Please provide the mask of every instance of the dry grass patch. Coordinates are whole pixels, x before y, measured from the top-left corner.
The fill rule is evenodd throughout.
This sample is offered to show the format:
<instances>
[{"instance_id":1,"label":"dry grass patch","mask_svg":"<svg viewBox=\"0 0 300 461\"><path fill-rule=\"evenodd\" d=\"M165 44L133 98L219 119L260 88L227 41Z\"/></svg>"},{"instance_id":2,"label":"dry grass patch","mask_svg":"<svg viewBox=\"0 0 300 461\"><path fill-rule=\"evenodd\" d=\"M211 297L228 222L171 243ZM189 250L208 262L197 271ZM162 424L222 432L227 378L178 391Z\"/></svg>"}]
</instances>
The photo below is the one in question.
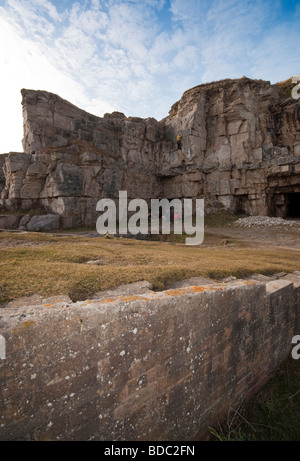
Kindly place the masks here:
<instances>
[{"instance_id":1,"label":"dry grass patch","mask_svg":"<svg viewBox=\"0 0 300 461\"><path fill-rule=\"evenodd\" d=\"M88 298L95 292L115 287L121 284L147 279L157 291L167 288L176 281L193 276L202 276L216 279L231 275L242 277L256 272L267 274L282 271L288 272L299 269L299 256L291 250L269 248L265 250L250 248L238 243L233 248L223 245L221 239L218 245L210 246L189 247L183 244L138 241L130 239L107 239L98 237L92 238L77 236L57 236L34 233L19 234L2 232L0 236L1 257L0 264L0 303L5 303L15 298L35 293L45 296L68 294L73 300L82 300ZM97 260L99 265L86 264L92 260Z\"/></svg>"}]
</instances>

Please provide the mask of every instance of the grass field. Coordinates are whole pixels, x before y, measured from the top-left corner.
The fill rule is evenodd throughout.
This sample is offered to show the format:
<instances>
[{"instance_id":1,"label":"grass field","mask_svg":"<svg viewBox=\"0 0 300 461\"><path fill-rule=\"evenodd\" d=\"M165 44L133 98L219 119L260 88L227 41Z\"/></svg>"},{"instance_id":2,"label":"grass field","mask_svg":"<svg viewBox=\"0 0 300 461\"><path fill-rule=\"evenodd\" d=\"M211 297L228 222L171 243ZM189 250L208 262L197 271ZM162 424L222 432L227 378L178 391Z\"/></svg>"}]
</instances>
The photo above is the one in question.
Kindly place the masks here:
<instances>
[{"instance_id":1,"label":"grass field","mask_svg":"<svg viewBox=\"0 0 300 461\"><path fill-rule=\"evenodd\" d=\"M299 269L299 256L291 249L247 247L244 242L236 241L232 247L230 241L206 235L203 245L197 247L171 242L140 241L124 238L85 237L85 236L62 234L56 235L33 233L16 233L0 232L0 304L4 304L15 298L36 293L45 297L66 294L74 301L87 299L95 292L112 288L125 283L146 280L153 284L154 290L161 290L169 287L176 281L195 276L201 276L217 279L231 275L238 277L244 277L252 273L270 274L281 271L288 272ZM86 264L97 259L98 265Z\"/></svg>"}]
</instances>

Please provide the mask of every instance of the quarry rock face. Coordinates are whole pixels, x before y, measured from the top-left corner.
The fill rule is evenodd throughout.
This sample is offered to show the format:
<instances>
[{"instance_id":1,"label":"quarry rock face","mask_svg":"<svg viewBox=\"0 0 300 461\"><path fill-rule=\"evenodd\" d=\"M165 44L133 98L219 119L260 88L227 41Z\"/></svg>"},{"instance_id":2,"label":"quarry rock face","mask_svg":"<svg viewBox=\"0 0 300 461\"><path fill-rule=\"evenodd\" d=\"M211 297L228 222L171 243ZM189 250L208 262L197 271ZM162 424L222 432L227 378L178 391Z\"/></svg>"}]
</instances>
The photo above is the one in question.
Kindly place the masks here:
<instances>
[{"instance_id":1,"label":"quarry rock face","mask_svg":"<svg viewBox=\"0 0 300 461\"><path fill-rule=\"evenodd\" d=\"M244 78L237 80L228 80L200 86L187 91L179 102L174 105L164 123L171 128L175 126L177 131L183 131L183 150L175 155L168 164L167 153L164 157L162 170L165 175L165 184L164 193L168 195L182 190L182 195L203 196L206 200L206 208L215 208L220 204L236 213L245 213L251 215L274 215L284 217L289 211L289 194L300 192L300 178L299 174L300 164L299 146L300 134L300 109L299 102L282 94L281 86L273 85L268 82L259 81ZM181 170L179 175L175 169Z\"/></svg>"},{"instance_id":2,"label":"quarry rock face","mask_svg":"<svg viewBox=\"0 0 300 461\"><path fill-rule=\"evenodd\" d=\"M222 208L238 213L284 217L296 215L300 196L300 102L291 97L291 88L288 82L273 85L269 82L244 78L234 80L226 80L200 85L185 92L180 100L172 106L169 116L159 122L152 118L143 119L126 116L119 112L97 117L80 109L56 95L44 91L22 90L22 99L24 126L23 153L0 154L0 205L5 210L25 214L36 210L37 214L58 215L61 227L94 226L97 218L96 205L101 198L118 199L119 191L127 191L129 199L142 198L150 202L151 198L204 198L206 214ZM176 139L178 133L182 133L182 147L178 150Z\"/></svg>"},{"instance_id":3,"label":"quarry rock face","mask_svg":"<svg viewBox=\"0 0 300 461\"><path fill-rule=\"evenodd\" d=\"M101 118L89 114L57 96L43 91L22 90L23 103L24 133L23 143L24 153L10 153L6 156L3 167L5 183L2 187L1 202L6 209L26 212L33 209L60 216L62 228L95 225L96 219L96 204L100 198L117 198L120 190L127 190L130 198L158 198L161 192L160 181L155 175L156 161L155 143L160 126L155 119L126 118L124 114L118 113L108 114Z\"/></svg>"}]
</instances>

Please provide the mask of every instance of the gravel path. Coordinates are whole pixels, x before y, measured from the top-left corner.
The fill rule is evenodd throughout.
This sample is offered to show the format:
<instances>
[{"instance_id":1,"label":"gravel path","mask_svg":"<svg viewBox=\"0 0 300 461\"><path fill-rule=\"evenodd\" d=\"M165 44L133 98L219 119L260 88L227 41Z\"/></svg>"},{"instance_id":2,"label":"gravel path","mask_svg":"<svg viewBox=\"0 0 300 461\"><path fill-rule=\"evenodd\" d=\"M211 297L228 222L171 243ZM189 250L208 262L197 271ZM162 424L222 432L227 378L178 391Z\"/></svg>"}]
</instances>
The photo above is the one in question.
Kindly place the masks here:
<instances>
[{"instance_id":1,"label":"gravel path","mask_svg":"<svg viewBox=\"0 0 300 461\"><path fill-rule=\"evenodd\" d=\"M251 246L289 248L300 252L300 220L286 220L279 218L273 218L257 216L253 217L240 218L233 225L217 227L207 227L206 232L212 235L218 236L216 235L225 236L229 239L237 239L246 242Z\"/></svg>"}]
</instances>

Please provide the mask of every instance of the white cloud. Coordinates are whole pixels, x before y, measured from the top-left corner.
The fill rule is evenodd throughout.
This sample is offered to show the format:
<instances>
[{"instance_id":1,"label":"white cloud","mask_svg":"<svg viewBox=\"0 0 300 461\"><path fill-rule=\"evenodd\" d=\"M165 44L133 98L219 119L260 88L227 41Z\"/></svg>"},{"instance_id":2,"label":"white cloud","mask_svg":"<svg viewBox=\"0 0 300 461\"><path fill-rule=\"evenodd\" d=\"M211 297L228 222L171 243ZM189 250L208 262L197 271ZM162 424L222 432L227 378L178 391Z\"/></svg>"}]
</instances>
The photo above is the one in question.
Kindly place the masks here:
<instances>
[{"instance_id":1,"label":"white cloud","mask_svg":"<svg viewBox=\"0 0 300 461\"><path fill-rule=\"evenodd\" d=\"M2 129L1 137L0 152L14 150L18 151L22 150L21 141L23 135L22 128L22 115L20 90L23 88L38 89L47 89L52 92L62 94L66 99L70 99L79 104L84 102L83 91L80 85L66 74L58 71L56 67L49 62L47 55L42 53L38 44L21 36L16 28L0 16L0 42L4 44L1 48L0 53L1 71L1 97L0 124Z\"/></svg>"},{"instance_id":2,"label":"white cloud","mask_svg":"<svg viewBox=\"0 0 300 461\"><path fill-rule=\"evenodd\" d=\"M20 88L43 89L54 92L97 116L117 109L129 115L161 118L166 116L172 104L189 88L203 82L229 77L239 77L243 75L275 81L299 73L299 29L300 9L298 4L294 18L286 18L286 23L280 22L281 0L184 0L87 0L78 2L41 0L2 0L0 11L0 39L2 44L0 52L1 80L1 125L3 132L0 142L0 151L15 150L22 137L22 122L20 102Z\"/></svg>"},{"instance_id":3,"label":"white cloud","mask_svg":"<svg viewBox=\"0 0 300 461\"><path fill-rule=\"evenodd\" d=\"M254 77L269 80L273 83L285 80L300 73L300 58L298 42L299 44L299 31L298 27L292 27L288 24L283 24L274 28L270 34L266 37L256 49L251 51L252 55L252 72Z\"/></svg>"},{"instance_id":4,"label":"white cloud","mask_svg":"<svg viewBox=\"0 0 300 461\"><path fill-rule=\"evenodd\" d=\"M182 0L171 0L170 5L170 9L173 15L173 20L182 22L187 28L195 22L200 23L205 17L211 1L207 0L185 0L183 3Z\"/></svg>"},{"instance_id":5,"label":"white cloud","mask_svg":"<svg viewBox=\"0 0 300 461\"><path fill-rule=\"evenodd\" d=\"M42 36L46 38L53 34L54 30L53 20L60 22L61 19L57 12L55 7L49 2L45 0L24 0L21 2L18 0L9 0L7 3L11 14L6 14L4 8L1 8L3 14L9 22L14 22L17 18L17 27L19 28L19 32L29 29L33 37L36 36Z\"/></svg>"}]
</instances>

